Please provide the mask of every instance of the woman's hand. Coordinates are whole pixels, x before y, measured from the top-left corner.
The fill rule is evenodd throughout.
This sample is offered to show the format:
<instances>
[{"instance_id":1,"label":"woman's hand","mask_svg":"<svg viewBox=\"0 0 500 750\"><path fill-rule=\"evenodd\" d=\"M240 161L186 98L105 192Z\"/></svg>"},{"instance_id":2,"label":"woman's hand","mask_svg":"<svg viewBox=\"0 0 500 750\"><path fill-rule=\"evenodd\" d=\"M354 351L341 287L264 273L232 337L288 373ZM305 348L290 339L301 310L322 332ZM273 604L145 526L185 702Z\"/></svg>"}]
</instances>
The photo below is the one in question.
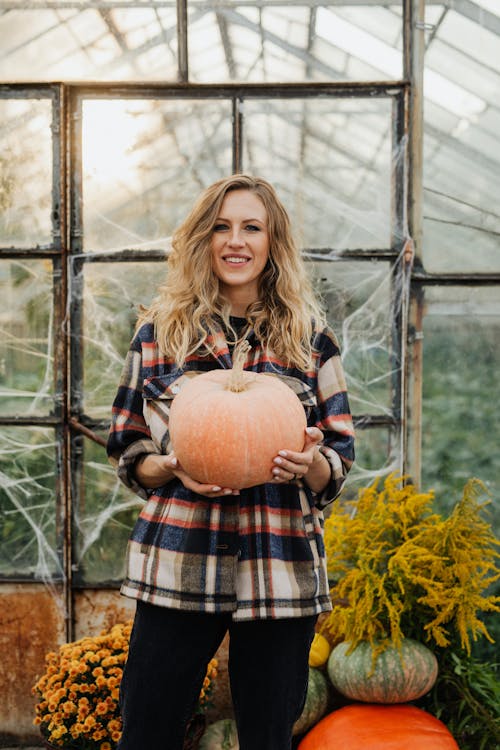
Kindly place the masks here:
<instances>
[{"instance_id":1,"label":"woman's hand","mask_svg":"<svg viewBox=\"0 0 500 750\"><path fill-rule=\"evenodd\" d=\"M329 462L319 450L319 444L323 438L322 432L317 427L308 427L305 431L305 442L301 453L282 449L274 460L275 467L273 469L274 483L285 483L303 478L314 492L319 492L325 488L330 478L331 474Z\"/></svg>"},{"instance_id":2,"label":"woman's hand","mask_svg":"<svg viewBox=\"0 0 500 750\"><path fill-rule=\"evenodd\" d=\"M137 481L145 488L154 489L162 486L172 480L176 476L186 488L198 494L208 497L213 497L233 495L239 495L239 491L210 484L202 484L191 478L182 468L173 452L167 455L153 454L145 454L135 464L134 471Z\"/></svg>"}]
</instances>

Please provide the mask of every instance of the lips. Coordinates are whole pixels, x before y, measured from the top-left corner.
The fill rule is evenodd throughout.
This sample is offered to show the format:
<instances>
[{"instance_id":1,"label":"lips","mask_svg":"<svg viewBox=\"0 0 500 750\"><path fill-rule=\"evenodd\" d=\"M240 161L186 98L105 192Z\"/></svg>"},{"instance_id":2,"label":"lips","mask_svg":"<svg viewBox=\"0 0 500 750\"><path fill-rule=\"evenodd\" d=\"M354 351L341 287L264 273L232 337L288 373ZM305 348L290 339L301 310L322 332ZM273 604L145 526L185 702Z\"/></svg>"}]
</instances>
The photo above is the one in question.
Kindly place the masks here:
<instances>
[{"instance_id":1,"label":"lips","mask_svg":"<svg viewBox=\"0 0 500 750\"><path fill-rule=\"evenodd\" d=\"M226 255L222 256L222 260L227 263L233 265L242 265L249 262L250 258L246 256L232 255Z\"/></svg>"}]
</instances>

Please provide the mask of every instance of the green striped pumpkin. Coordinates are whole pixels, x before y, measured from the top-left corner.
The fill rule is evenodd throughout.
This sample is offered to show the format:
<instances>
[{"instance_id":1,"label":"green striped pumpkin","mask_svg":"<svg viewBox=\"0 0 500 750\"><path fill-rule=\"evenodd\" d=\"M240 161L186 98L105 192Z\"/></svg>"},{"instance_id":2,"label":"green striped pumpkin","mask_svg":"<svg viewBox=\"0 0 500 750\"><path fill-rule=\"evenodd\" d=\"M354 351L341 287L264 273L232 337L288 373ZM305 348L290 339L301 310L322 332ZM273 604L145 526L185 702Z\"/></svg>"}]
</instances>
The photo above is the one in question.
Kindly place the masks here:
<instances>
[{"instance_id":1,"label":"green striped pumpkin","mask_svg":"<svg viewBox=\"0 0 500 750\"><path fill-rule=\"evenodd\" d=\"M322 718L326 711L328 703L328 686L326 678L319 669L310 667L309 670L309 680L305 704L301 715L294 725L293 730L293 735L301 734L305 732Z\"/></svg>"},{"instance_id":2,"label":"green striped pumpkin","mask_svg":"<svg viewBox=\"0 0 500 750\"><path fill-rule=\"evenodd\" d=\"M206 729L202 737L198 746L199 750L239 750L239 743L235 719L221 719L209 725Z\"/></svg>"},{"instance_id":3,"label":"green striped pumpkin","mask_svg":"<svg viewBox=\"0 0 500 750\"><path fill-rule=\"evenodd\" d=\"M333 650L329 658L327 669L330 680L336 689L345 696L354 700L369 703L405 703L416 699L428 692L436 681L438 668L435 655L424 645L411 639L403 639L401 649L391 646L378 656L374 667L372 656L372 648L369 642L362 642L348 655L349 643L345 642L338 644Z\"/></svg>"}]
</instances>

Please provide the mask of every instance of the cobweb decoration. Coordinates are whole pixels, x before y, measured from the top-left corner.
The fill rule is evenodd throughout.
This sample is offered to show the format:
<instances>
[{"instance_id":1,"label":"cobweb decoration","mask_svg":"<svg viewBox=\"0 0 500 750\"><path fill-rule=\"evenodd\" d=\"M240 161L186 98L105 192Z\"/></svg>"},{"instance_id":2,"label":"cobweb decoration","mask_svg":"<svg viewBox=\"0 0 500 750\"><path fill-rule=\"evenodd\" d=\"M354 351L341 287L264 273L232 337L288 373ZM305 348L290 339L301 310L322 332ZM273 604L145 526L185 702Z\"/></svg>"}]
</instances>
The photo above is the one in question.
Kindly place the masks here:
<instances>
[{"instance_id":1,"label":"cobweb decoration","mask_svg":"<svg viewBox=\"0 0 500 750\"><path fill-rule=\"evenodd\" d=\"M61 441L59 431L53 426L36 424L37 420L53 411L55 402L53 362L53 306L51 264L46 260L3 260L0 265L3 308L0 317L0 413L2 417L18 414L18 424L4 424L0 433L0 575L5 578L18 577L45 581L58 601L57 584L63 577L60 551L62 546L62 517L56 501L58 484L61 473ZM33 420L33 425L23 424L23 420Z\"/></svg>"},{"instance_id":2,"label":"cobweb decoration","mask_svg":"<svg viewBox=\"0 0 500 750\"><path fill-rule=\"evenodd\" d=\"M54 465L58 465L59 445L54 439L53 430L44 428L32 428L28 430L8 427L3 429L0 438L0 498L2 508L0 526L2 542L0 550L0 573L9 578L13 573L43 581L52 593L56 602L61 606L60 590L57 585L63 578L62 562L58 551L60 547L58 515L55 499L55 478Z\"/></svg>"},{"instance_id":3,"label":"cobweb decoration","mask_svg":"<svg viewBox=\"0 0 500 750\"><path fill-rule=\"evenodd\" d=\"M340 247L331 246L305 253L316 287L324 302L330 322L340 341L352 410L357 419L357 460L346 484L346 494L355 494L357 486L368 484L375 476L400 468L401 458L400 436L392 418L400 406L395 399L395 386L400 378L401 362L395 319L404 322L408 300L409 264L404 257L410 241L404 222L402 230L391 238L393 247L401 248L399 257L391 260L364 257L344 255ZM147 250L169 247L169 237L155 237L153 241L137 232L144 257L125 260L119 256L130 241L130 228L115 221L113 230L116 246L106 248L106 258L93 258L91 252L73 257L70 262L70 308L81 310L81 331L71 328L81 369L71 405L102 443L106 436L111 406L140 305L149 304L166 269L163 260L151 259ZM61 445L57 427L12 425L4 429L0 440L1 566L3 575L31 577L46 583L57 597L57 583L65 578L62 563L62 511L58 504ZM118 483L101 444L83 435L73 434L75 468L72 478L73 528L73 579L79 584L102 585L119 581L123 573L127 538L141 502ZM21 409L25 416L49 413L47 404L63 397L53 393L53 319L50 264L44 260L22 264L3 279L11 290L11 305L0 321L3 342L0 360L4 362L3 414ZM340 238L370 236L390 236L387 195L376 194L384 166L371 167L352 186L352 192L363 190L363 200L334 199ZM20 376L28 364L32 371L29 389ZM307 207L293 214L309 220ZM395 163L405 155L402 143ZM308 201L314 185L308 182ZM327 229L336 238L335 226ZM390 174L382 182L391 185Z\"/></svg>"}]
</instances>

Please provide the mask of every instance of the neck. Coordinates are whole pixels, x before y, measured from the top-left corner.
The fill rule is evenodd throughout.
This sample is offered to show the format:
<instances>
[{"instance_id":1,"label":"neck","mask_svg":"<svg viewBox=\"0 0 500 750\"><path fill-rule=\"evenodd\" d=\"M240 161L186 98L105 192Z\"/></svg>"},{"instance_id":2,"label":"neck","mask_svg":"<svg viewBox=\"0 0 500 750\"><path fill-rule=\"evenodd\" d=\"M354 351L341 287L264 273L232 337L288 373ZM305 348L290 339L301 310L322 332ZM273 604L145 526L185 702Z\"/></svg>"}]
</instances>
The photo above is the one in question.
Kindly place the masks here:
<instances>
[{"instance_id":1,"label":"neck","mask_svg":"<svg viewBox=\"0 0 500 750\"><path fill-rule=\"evenodd\" d=\"M225 288L223 291L224 295L230 304L231 311L231 315L235 317L246 317L246 312L249 306L258 299L258 294L250 294L248 290L240 290L232 288Z\"/></svg>"}]
</instances>

